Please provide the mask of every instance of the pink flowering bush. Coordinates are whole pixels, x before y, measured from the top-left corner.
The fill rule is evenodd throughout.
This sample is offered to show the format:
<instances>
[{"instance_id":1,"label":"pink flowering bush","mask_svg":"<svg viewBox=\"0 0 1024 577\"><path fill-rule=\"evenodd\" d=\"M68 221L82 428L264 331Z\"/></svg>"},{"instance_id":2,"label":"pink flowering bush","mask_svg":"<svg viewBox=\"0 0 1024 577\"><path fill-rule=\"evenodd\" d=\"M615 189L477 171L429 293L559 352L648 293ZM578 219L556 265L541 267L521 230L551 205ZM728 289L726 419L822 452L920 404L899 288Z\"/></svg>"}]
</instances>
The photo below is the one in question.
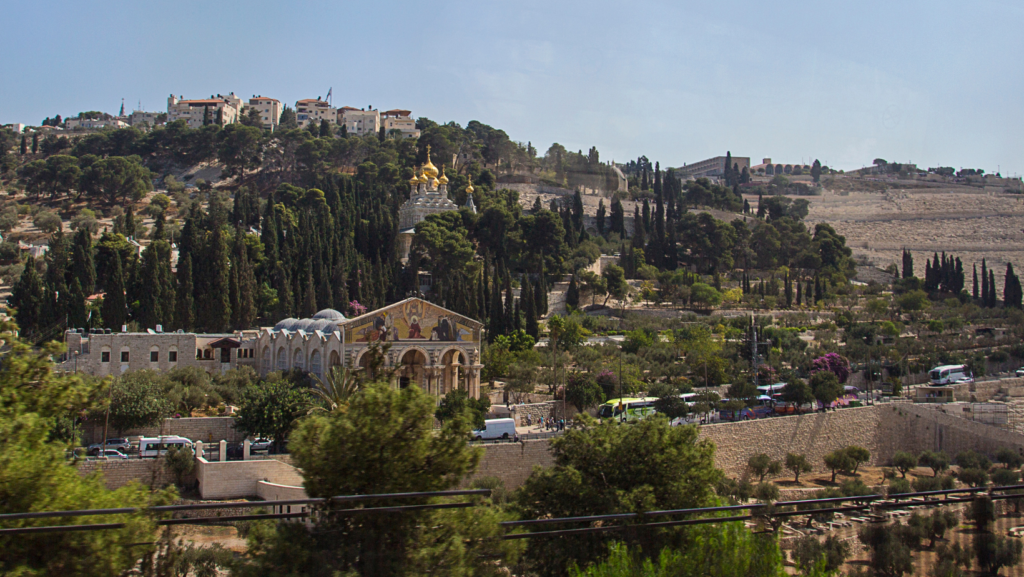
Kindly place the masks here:
<instances>
[{"instance_id":1,"label":"pink flowering bush","mask_svg":"<svg viewBox=\"0 0 1024 577\"><path fill-rule=\"evenodd\" d=\"M812 361L811 374L823 371L828 371L834 373L840 383L845 383L849 378L851 371L849 361L844 357L836 353L829 353L821 357L817 358Z\"/></svg>"}]
</instances>

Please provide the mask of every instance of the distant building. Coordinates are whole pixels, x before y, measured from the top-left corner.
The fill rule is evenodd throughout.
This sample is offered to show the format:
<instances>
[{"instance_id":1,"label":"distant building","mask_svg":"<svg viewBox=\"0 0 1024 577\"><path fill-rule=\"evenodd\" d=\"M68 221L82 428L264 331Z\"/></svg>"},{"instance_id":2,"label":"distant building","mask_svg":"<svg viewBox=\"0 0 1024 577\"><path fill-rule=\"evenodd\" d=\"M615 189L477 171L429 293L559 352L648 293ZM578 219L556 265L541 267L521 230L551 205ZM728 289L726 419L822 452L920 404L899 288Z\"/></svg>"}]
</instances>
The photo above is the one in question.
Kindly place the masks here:
<instances>
[{"instance_id":1,"label":"distant building","mask_svg":"<svg viewBox=\"0 0 1024 577\"><path fill-rule=\"evenodd\" d=\"M296 119L300 128L306 128L311 122L320 125L322 120L327 120L332 125L337 124L338 118L338 113L337 109L332 107L327 101L322 100L318 97L317 99L307 99L296 101Z\"/></svg>"},{"instance_id":2,"label":"distant building","mask_svg":"<svg viewBox=\"0 0 1024 577\"><path fill-rule=\"evenodd\" d=\"M66 130L92 130L110 128L125 128L129 126L128 122L118 119L99 119L77 118L70 118L65 121L65 126Z\"/></svg>"},{"instance_id":3,"label":"distant building","mask_svg":"<svg viewBox=\"0 0 1024 577\"><path fill-rule=\"evenodd\" d=\"M381 117L379 111L375 109L368 110L345 106L338 110L338 123L345 126L348 134L355 135L377 134L381 126Z\"/></svg>"},{"instance_id":4,"label":"distant building","mask_svg":"<svg viewBox=\"0 0 1024 577\"><path fill-rule=\"evenodd\" d=\"M724 175L725 171L725 155L716 157L685 165L675 169L676 174L683 177L691 177L695 178L708 177L720 177ZM733 163L740 172L746 166L749 170L750 162L750 157L739 157L733 156L731 159Z\"/></svg>"},{"instance_id":5,"label":"distant building","mask_svg":"<svg viewBox=\"0 0 1024 577\"><path fill-rule=\"evenodd\" d=\"M13 130L17 134L23 133L27 125L22 123L15 123L4 126Z\"/></svg>"},{"instance_id":6,"label":"distant building","mask_svg":"<svg viewBox=\"0 0 1024 577\"><path fill-rule=\"evenodd\" d=\"M407 261L416 225L431 214L455 210L459 208L448 196L447 186L449 181L443 172L438 179L439 170L430 161L430 148L428 144L427 153L427 161L408 182L412 188L409 200L402 204L399 210L399 248L401 256L403 262ZM472 184L467 189L471 200L473 191Z\"/></svg>"},{"instance_id":7,"label":"distant building","mask_svg":"<svg viewBox=\"0 0 1024 577\"><path fill-rule=\"evenodd\" d=\"M77 371L96 376L118 375L128 371L150 369L163 372L182 367L198 367L211 374L222 373L241 364L256 367L255 348L256 331L243 331L221 334L202 334L178 332L168 333L151 331L143 332L108 332L98 329L92 331L70 330L65 333L67 352L61 366L62 370Z\"/></svg>"},{"instance_id":8,"label":"distant building","mask_svg":"<svg viewBox=\"0 0 1024 577\"><path fill-rule=\"evenodd\" d=\"M411 112L407 110L390 110L382 113L383 125L386 135L392 134L392 130L398 130L403 138L420 138L420 130L416 128L415 122L411 117Z\"/></svg>"},{"instance_id":9,"label":"distant building","mask_svg":"<svg viewBox=\"0 0 1024 577\"><path fill-rule=\"evenodd\" d=\"M136 127L147 125L152 128L158 124L160 117L165 113L138 111L133 111L128 117L128 121L131 126Z\"/></svg>"},{"instance_id":10,"label":"distant building","mask_svg":"<svg viewBox=\"0 0 1024 577\"><path fill-rule=\"evenodd\" d=\"M218 94L217 96L206 99L196 100L184 100L173 95L168 96L167 119L168 123L183 119L190 128L199 128L203 126L208 114L209 123L217 123L219 118L221 125L231 124L237 122L244 106L243 101L232 93L226 96Z\"/></svg>"},{"instance_id":11,"label":"distant building","mask_svg":"<svg viewBox=\"0 0 1024 577\"><path fill-rule=\"evenodd\" d=\"M255 96L248 101L248 106L257 109L260 113L264 128L273 131L278 127L283 109L281 102L275 99L259 96Z\"/></svg>"},{"instance_id":12,"label":"distant building","mask_svg":"<svg viewBox=\"0 0 1024 577\"><path fill-rule=\"evenodd\" d=\"M799 164L795 164L773 163L771 158L763 158L762 163L758 165L749 168L749 172L754 175L761 175L768 176L792 174L794 170L808 174L812 168L811 165Z\"/></svg>"}]
</instances>

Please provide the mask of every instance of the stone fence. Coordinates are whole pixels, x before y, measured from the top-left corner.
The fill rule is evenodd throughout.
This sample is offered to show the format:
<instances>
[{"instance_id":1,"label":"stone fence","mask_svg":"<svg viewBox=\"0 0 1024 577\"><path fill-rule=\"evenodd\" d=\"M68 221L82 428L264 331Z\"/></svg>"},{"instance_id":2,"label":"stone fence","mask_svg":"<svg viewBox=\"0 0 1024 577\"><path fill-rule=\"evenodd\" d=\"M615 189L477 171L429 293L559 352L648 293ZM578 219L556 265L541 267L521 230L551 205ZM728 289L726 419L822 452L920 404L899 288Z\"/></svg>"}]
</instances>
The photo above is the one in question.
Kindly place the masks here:
<instances>
[{"instance_id":1,"label":"stone fence","mask_svg":"<svg viewBox=\"0 0 1024 577\"><path fill-rule=\"evenodd\" d=\"M99 473L103 475L106 487L112 491L124 486L133 481L137 481L153 488L159 488L176 482L175 476L164 465L164 459L118 459L116 460L85 460L77 463L77 469L80 475L85 476L95 473ZM190 474L182 481L186 484L193 482L195 478L194 474Z\"/></svg>"},{"instance_id":2,"label":"stone fence","mask_svg":"<svg viewBox=\"0 0 1024 577\"><path fill-rule=\"evenodd\" d=\"M242 432L235 429L233 417L195 417L191 418L165 418L159 427L151 427L118 432L112 428L108 428L108 437L112 438L117 436L132 437L142 436L149 437L176 435L187 438L193 441L214 442L222 440L234 443L243 441L246 437ZM97 422L93 421L86 425L83 432L83 443L87 445L100 442L103 434L103 421Z\"/></svg>"},{"instance_id":3,"label":"stone fence","mask_svg":"<svg viewBox=\"0 0 1024 577\"><path fill-rule=\"evenodd\" d=\"M560 401L547 401L547 402L528 404L512 405L513 409L512 414L517 426L527 426L527 416L528 414L533 424L538 424L541 416L546 420L550 418L561 419L563 403ZM565 409L569 419L572 419L578 412L571 403L566 403Z\"/></svg>"}]
</instances>

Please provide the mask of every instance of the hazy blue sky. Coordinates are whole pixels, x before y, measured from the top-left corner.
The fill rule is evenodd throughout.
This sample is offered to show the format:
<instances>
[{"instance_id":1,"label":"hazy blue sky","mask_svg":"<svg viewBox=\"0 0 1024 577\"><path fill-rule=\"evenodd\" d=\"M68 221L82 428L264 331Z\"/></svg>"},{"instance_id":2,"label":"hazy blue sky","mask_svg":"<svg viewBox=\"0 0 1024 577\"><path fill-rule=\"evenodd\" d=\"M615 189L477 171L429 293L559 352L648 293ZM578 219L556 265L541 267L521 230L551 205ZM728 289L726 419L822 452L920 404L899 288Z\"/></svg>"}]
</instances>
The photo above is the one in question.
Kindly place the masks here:
<instances>
[{"instance_id":1,"label":"hazy blue sky","mask_svg":"<svg viewBox=\"0 0 1024 577\"><path fill-rule=\"evenodd\" d=\"M859 167L877 157L929 166L977 167L1006 174L1024 172L1024 78L1023 3L998 1L840 2L415 2L54 2L7 2L0 46L0 122L39 123L44 117L95 109L116 113L123 97L128 109L165 110L168 93L194 98L232 91L247 98L257 93L287 102L325 95L332 86L336 106L404 108L439 122L477 120L505 130L513 140L530 141L543 152L555 140L574 150L597 146L603 160L623 161L643 154L670 167L731 151L735 155L793 163L817 158L841 169Z\"/></svg>"}]
</instances>

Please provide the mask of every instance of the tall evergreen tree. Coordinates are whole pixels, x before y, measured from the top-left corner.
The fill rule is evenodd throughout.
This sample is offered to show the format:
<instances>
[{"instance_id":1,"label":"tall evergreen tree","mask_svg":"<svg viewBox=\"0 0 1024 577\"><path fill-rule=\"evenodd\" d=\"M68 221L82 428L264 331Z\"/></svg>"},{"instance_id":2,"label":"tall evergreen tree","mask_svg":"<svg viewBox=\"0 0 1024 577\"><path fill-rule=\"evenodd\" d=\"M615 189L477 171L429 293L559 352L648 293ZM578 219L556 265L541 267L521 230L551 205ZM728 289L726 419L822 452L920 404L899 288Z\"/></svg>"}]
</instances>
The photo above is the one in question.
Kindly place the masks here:
<instances>
[{"instance_id":1,"label":"tall evergreen tree","mask_svg":"<svg viewBox=\"0 0 1024 577\"><path fill-rule=\"evenodd\" d=\"M153 328L163 320L161 293L162 280L156 241L145 248L142 254L142 261L141 284L147 289L139 291L139 308L134 314L135 319L142 328L149 329Z\"/></svg>"},{"instance_id":2,"label":"tall evergreen tree","mask_svg":"<svg viewBox=\"0 0 1024 577\"><path fill-rule=\"evenodd\" d=\"M973 275L972 296L976 301L979 297L979 286L977 266L975 262L973 265Z\"/></svg>"},{"instance_id":3,"label":"tall evergreen tree","mask_svg":"<svg viewBox=\"0 0 1024 577\"><path fill-rule=\"evenodd\" d=\"M196 324L209 332L219 332L224 330L230 325L231 311L229 296L229 258L226 240L219 222L213 222L207 242L203 261L193 259L194 274L196 285Z\"/></svg>"},{"instance_id":4,"label":"tall evergreen tree","mask_svg":"<svg viewBox=\"0 0 1024 577\"><path fill-rule=\"evenodd\" d=\"M44 298L44 285L36 269L35 260L31 255L26 261L21 277L12 289L11 302L16 309L15 319L21 331L25 334L36 336L42 329Z\"/></svg>"},{"instance_id":5,"label":"tall evergreen tree","mask_svg":"<svg viewBox=\"0 0 1024 577\"><path fill-rule=\"evenodd\" d=\"M85 295L80 282L78 278L73 278L71 283L70 296L68 302L68 323L70 328L87 328L89 322Z\"/></svg>"},{"instance_id":6,"label":"tall evergreen tree","mask_svg":"<svg viewBox=\"0 0 1024 577\"><path fill-rule=\"evenodd\" d=\"M573 274L568 287L566 295L566 305L575 309L579 307L580 293L575 273Z\"/></svg>"},{"instance_id":7,"label":"tall evergreen tree","mask_svg":"<svg viewBox=\"0 0 1024 577\"><path fill-rule=\"evenodd\" d=\"M192 273L191 255L185 254L179 258L177 269L176 303L173 327L183 330L191 330L195 324L194 289Z\"/></svg>"},{"instance_id":8,"label":"tall evergreen tree","mask_svg":"<svg viewBox=\"0 0 1024 577\"><path fill-rule=\"evenodd\" d=\"M987 306L990 308L995 308L997 305L997 297L994 273L994 270L989 269L989 280L988 284L989 290L988 301Z\"/></svg>"},{"instance_id":9,"label":"tall evergreen tree","mask_svg":"<svg viewBox=\"0 0 1024 577\"><path fill-rule=\"evenodd\" d=\"M596 215L596 227L599 235L605 236L605 225L606 211L603 199L600 199L598 209Z\"/></svg>"},{"instance_id":10,"label":"tall evergreen tree","mask_svg":"<svg viewBox=\"0 0 1024 577\"><path fill-rule=\"evenodd\" d=\"M619 234L620 238L624 238L626 235L624 223L624 209L622 204L618 197L614 197L611 205L610 218L610 225L609 227L611 232Z\"/></svg>"},{"instance_id":11,"label":"tall evergreen tree","mask_svg":"<svg viewBox=\"0 0 1024 577\"><path fill-rule=\"evenodd\" d=\"M523 306L525 318L525 332L535 339L539 339L539 326L536 302L535 303L534 289L527 275L523 275L521 295L524 300Z\"/></svg>"},{"instance_id":12,"label":"tall evergreen tree","mask_svg":"<svg viewBox=\"0 0 1024 577\"><path fill-rule=\"evenodd\" d=\"M986 260L984 257L982 261L981 274L982 281L981 302L981 306L988 307L989 291L989 278Z\"/></svg>"},{"instance_id":13,"label":"tall evergreen tree","mask_svg":"<svg viewBox=\"0 0 1024 577\"><path fill-rule=\"evenodd\" d=\"M127 309L125 297L125 279L120 254L115 250L113 254L110 278L104 280L106 291L101 308L101 312L105 326L113 331L120 331L122 326L126 323Z\"/></svg>"},{"instance_id":14,"label":"tall evergreen tree","mask_svg":"<svg viewBox=\"0 0 1024 577\"><path fill-rule=\"evenodd\" d=\"M83 290L88 297L95 290L96 278L96 270L93 255L92 241L91 236L87 230L80 228L75 237L72 254L71 276L80 280Z\"/></svg>"},{"instance_id":15,"label":"tall evergreen tree","mask_svg":"<svg viewBox=\"0 0 1024 577\"><path fill-rule=\"evenodd\" d=\"M802 286L798 278L796 281L796 306L802 306Z\"/></svg>"},{"instance_id":16,"label":"tall evergreen tree","mask_svg":"<svg viewBox=\"0 0 1024 577\"><path fill-rule=\"evenodd\" d=\"M723 177L726 186L730 187L734 185L732 171L733 164L731 155L731 151L727 151L724 163L724 168Z\"/></svg>"},{"instance_id":17,"label":"tall evergreen tree","mask_svg":"<svg viewBox=\"0 0 1024 577\"><path fill-rule=\"evenodd\" d=\"M903 249L902 264L902 278L910 278L914 276L913 267L913 260L912 253L905 249Z\"/></svg>"},{"instance_id":18,"label":"tall evergreen tree","mask_svg":"<svg viewBox=\"0 0 1024 577\"><path fill-rule=\"evenodd\" d=\"M1008 308L1022 309L1022 301L1021 284L1019 278L1015 273L1012 264L1008 262L1004 282L1004 290L1003 294L1004 306Z\"/></svg>"},{"instance_id":19,"label":"tall evergreen tree","mask_svg":"<svg viewBox=\"0 0 1024 577\"><path fill-rule=\"evenodd\" d=\"M497 275L497 271L495 271L495 275L491 282L492 288L491 292L488 331L487 337L489 343L492 343L497 336L505 334L505 318L501 290Z\"/></svg>"},{"instance_id":20,"label":"tall evergreen tree","mask_svg":"<svg viewBox=\"0 0 1024 577\"><path fill-rule=\"evenodd\" d=\"M504 277L504 289L505 298L503 315L504 313L504 326L506 331L513 331L515 327L515 316L514 312L515 300L512 290L511 277L506 270Z\"/></svg>"},{"instance_id":21,"label":"tall evergreen tree","mask_svg":"<svg viewBox=\"0 0 1024 577\"><path fill-rule=\"evenodd\" d=\"M645 223L641 216L640 217L639 207L635 206L634 213L634 224L633 245L643 248L646 243L645 227L650 223Z\"/></svg>"},{"instance_id":22,"label":"tall evergreen tree","mask_svg":"<svg viewBox=\"0 0 1024 577\"><path fill-rule=\"evenodd\" d=\"M538 281L535 287L535 304L539 318L540 318L548 314L548 290L543 260L541 258L541 267L538 276Z\"/></svg>"}]
</instances>

